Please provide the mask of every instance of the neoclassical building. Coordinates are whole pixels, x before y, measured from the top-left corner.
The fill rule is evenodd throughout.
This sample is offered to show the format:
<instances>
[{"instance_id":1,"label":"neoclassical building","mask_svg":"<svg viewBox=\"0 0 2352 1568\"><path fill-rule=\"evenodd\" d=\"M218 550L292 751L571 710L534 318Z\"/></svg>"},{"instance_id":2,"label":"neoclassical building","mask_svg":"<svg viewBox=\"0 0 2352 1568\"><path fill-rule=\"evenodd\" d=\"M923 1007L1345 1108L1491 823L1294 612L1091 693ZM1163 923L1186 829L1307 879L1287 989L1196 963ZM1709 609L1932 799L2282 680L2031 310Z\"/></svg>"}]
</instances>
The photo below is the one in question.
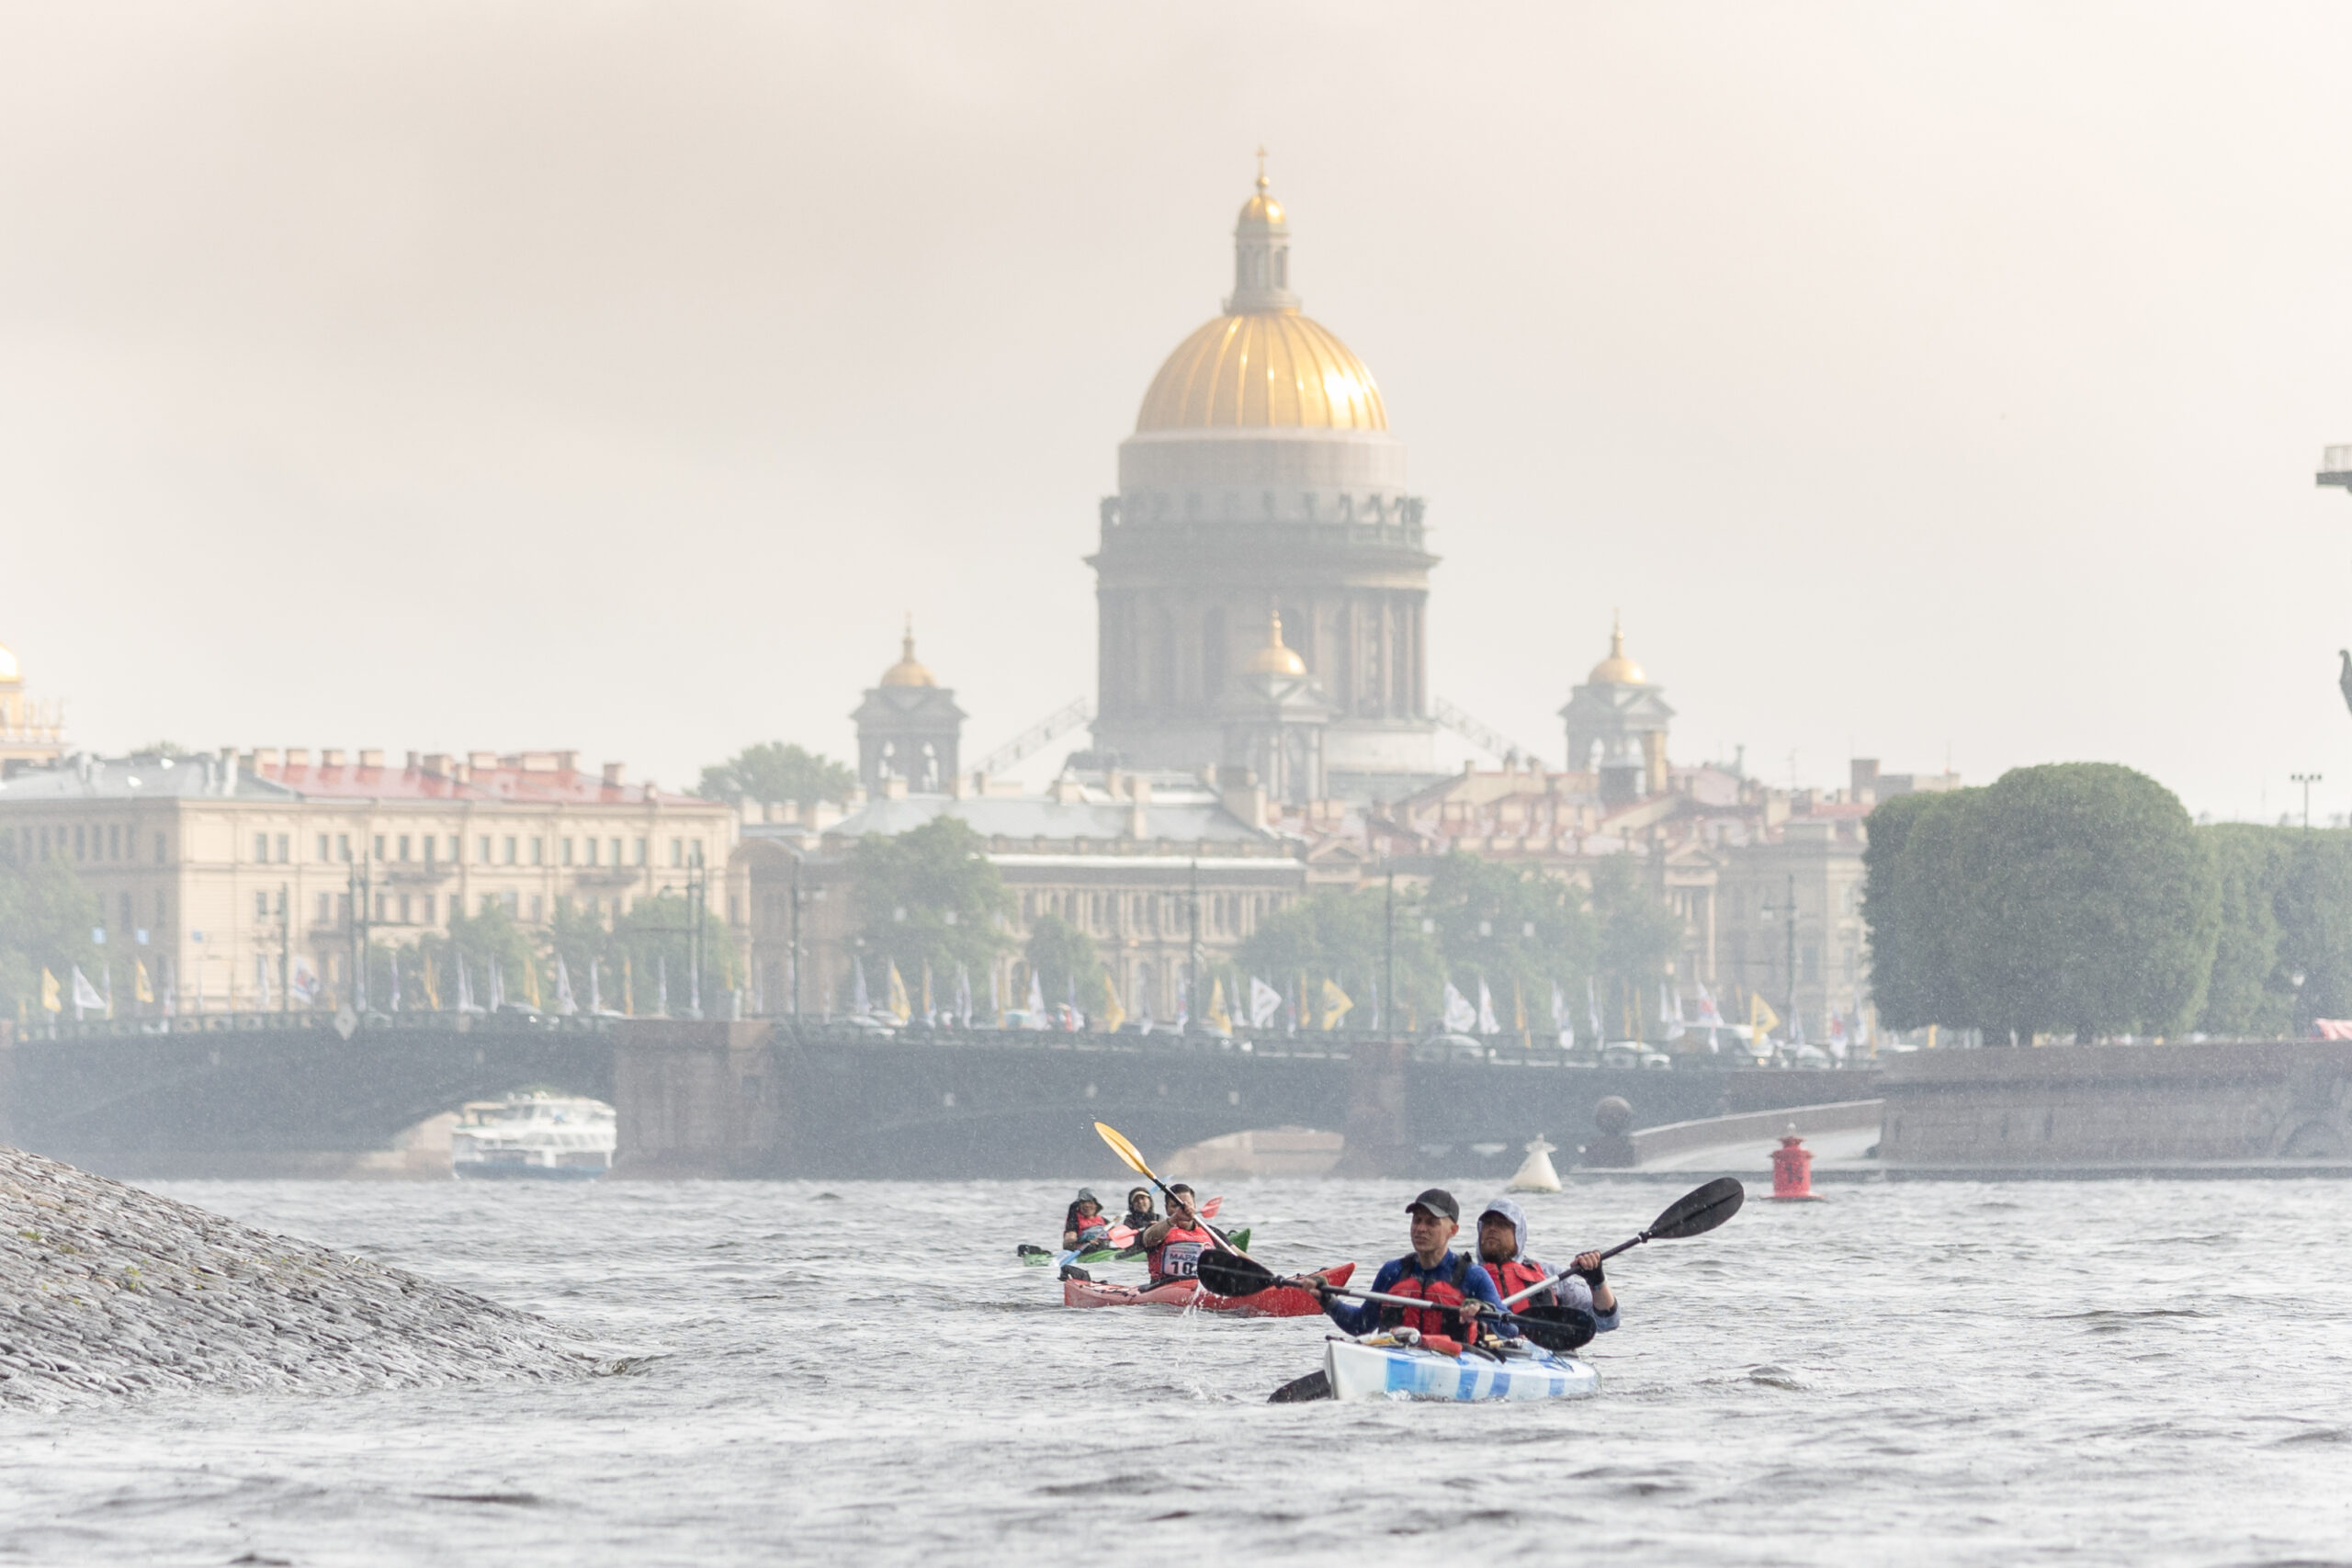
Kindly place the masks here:
<instances>
[{"instance_id":1,"label":"neoclassical building","mask_svg":"<svg viewBox=\"0 0 2352 1568\"><path fill-rule=\"evenodd\" d=\"M1098 552L1099 688L1095 744L1130 767L1193 769L1229 761L1235 703L1261 707L1266 693L1236 693L1237 678L1254 673L1273 615L1314 689L1292 694L1324 709L1320 766L1333 795L1396 798L1433 774L1426 622L1430 573L1437 559L1424 546L1422 501L1407 492L1404 445L1391 431L1372 372L1335 334L1303 314L1291 274L1287 218L1261 170L1235 230L1235 284L1222 313L1186 338L1165 361L1144 397L1134 433L1119 446L1119 493L1102 502Z\"/></svg>"}]
</instances>

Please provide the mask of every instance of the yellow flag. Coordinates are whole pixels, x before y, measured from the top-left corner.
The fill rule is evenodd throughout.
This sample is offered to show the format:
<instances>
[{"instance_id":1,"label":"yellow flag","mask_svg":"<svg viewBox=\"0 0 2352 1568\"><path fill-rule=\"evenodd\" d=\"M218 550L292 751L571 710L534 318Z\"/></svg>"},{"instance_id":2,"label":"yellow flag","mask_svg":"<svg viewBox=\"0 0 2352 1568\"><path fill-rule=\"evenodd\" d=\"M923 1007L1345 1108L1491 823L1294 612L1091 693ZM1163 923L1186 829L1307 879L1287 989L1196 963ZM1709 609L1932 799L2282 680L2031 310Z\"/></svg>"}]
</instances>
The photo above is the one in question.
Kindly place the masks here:
<instances>
[{"instance_id":1,"label":"yellow flag","mask_svg":"<svg viewBox=\"0 0 2352 1568\"><path fill-rule=\"evenodd\" d=\"M59 980L45 967L41 970L42 992L42 1007L52 1013L62 1012L62 1004Z\"/></svg>"},{"instance_id":2,"label":"yellow flag","mask_svg":"<svg viewBox=\"0 0 2352 1568\"><path fill-rule=\"evenodd\" d=\"M1335 1030L1353 1005L1352 1000L1332 979L1326 977L1321 984L1320 1000L1323 1016L1321 1027L1326 1031Z\"/></svg>"},{"instance_id":3,"label":"yellow flag","mask_svg":"<svg viewBox=\"0 0 2352 1568\"><path fill-rule=\"evenodd\" d=\"M1105 1003L1101 1021L1102 1032L1114 1033L1124 1021L1126 1016L1118 996L1115 977L1111 975L1106 966L1104 976Z\"/></svg>"},{"instance_id":4,"label":"yellow flag","mask_svg":"<svg viewBox=\"0 0 2352 1568\"><path fill-rule=\"evenodd\" d=\"M635 1017L633 996L633 966L631 954L625 950L623 974L623 1010L626 1015Z\"/></svg>"},{"instance_id":5,"label":"yellow flag","mask_svg":"<svg viewBox=\"0 0 2352 1568\"><path fill-rule=\"evenodd\" d=\"M1781 1021L1758 992L1750 992L1749 1021L1754 1040L1762 1041Z\"/></svg>"},{"instance_id":6,"label":"yellow flag","mask_svg":"<svg viewBox=\"0 0 2352 1568\"><path fill-rule=\"evenodd\" d=\"M1210 1029L1229 1033L1232 1027L1220 976L1213 980L1212 995L1205 1016L1205 1021Z\"/></svg>"},{"instance_id":7,"label":"yellow flag","mask_svg":"<svg viewBox=\"0 0 2352 1568\"><path fill-rule=\"evenodd\" d=\"M906 987L894 961L890 961L888 968L888 1010L902 1025L910 1020L912 1010Z\"/></svg>"},{"instance_id":8,"label":"yellow flag","mask_svg":"<svg viewBox=\"0 0 2352 1568\"><path fill-rule=\"evenodd\" d=\"M535 961L526 961L526 976L529 1005L536 1010L541 1009L542 1001L538 971Z\"/></svg>"},{"instance_id":9,"label":"yellow flag","mask_svg":"<svg viewBox=\"0 0 2352 1568\"><path fill-rule=\"evenodd\" d=\"M431 1010L441 1011L441 1004L438 997L434 955L430 951L424 953L423 987Z\"/></svg>"},{"instance_id":10,"label":"yellow flag","mask_svg":"<svg viewBox=\"0 0 2352 1568\"><path fill-rule=\"evenodd\" d=\"M134 959L134 991L137 1001L143 1003L153 1003L154 998L148 973L143 965L143 959Z\"/></svg>"},{"instance_id":11,"label":"yellow flag","mask_svg":"<svg viewBox=\"0 0 2352 1568\"><path fill-rule=\"evenodd\" d=\"M1527 1020L1521 982L1516 979L1513 983L1514 1010L1514 1031L1524 1036L1527 1032Z\"/></svg>"}]
</instances>

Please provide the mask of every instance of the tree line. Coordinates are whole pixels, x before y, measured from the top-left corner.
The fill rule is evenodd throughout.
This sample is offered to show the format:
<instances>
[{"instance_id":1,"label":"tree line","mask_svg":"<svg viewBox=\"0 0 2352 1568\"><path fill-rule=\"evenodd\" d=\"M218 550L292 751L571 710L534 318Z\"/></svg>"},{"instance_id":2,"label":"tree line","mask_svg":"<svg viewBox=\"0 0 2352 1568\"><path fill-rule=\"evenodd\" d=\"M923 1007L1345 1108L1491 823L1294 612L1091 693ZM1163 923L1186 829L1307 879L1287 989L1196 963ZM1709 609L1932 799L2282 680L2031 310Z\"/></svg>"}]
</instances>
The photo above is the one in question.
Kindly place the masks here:
<instances>
[{"instance_id":1,"label":"tree line","mask_svg":"<svg viewBox=\"0 0 2352 1568\"><path fill-rule=\"evenodd\" d=\"M1206 1009L1214 984L1238 1018L1249 979L1259 976L1286 994L1310 1027L1327 1015L1327 982L1353 1004L1385 992L1392 946L1396 997L1382 999L1383 1022L1396 1030L1436 1021L1448 982L1472 996L1484 981L1507 1021L1523 1014L1532 1030L1549 1032L1552 987L1566 989L1581 1020L1589 995L1599 996L1611 1033L1630 1011L1637 1028L1656 1021L1657 989L1682 942L1682 922L1627 862L1604 863L1589 890L1555 874L1455 852L1440 862L1425 887L1399 887L1393 907L1385 886L1322 890L1272 913L1242 942L1235 964L1202 978L1198 1009ZM1096 1018L1114 1007L1110 970L1091 933L1053 912L1031 919L1025 942L1013 936L1013 897L984 852L986 840L961 819L944 816L895 837L867 836L851 852L861 957L872 998L880 998L888 966L895 966L910 990L928 971L935 1003L944 1007L959 973L979 990L975 1008L986 1009L986 976L999 959L1018 954L1047 1008L1069 1000ZM1023 975L1019 996L999 998L1004 1007L1023 1006L1029 988ZM1369 1005L1346 1020L1354 1028L1371 1023ZM1117 998L1119 1010L1136 1011L1139 998Z\"/></svg>"},{"instance_id":2,"label":"tree line","mask_svg":"<svg viewBox=\"0 0 2352 1568\"><path fill-rule=\"evenodd\" d=\"M2313 1018L2352 1016L2352 834L2238 824L2196 826L2177 796L2155 781L2120 764L2066 763L2016 769L1986 787L1894 797L1870 815L1863 911L1870 939L1872 996L1885 1026L1979 1028L1993 1043L2053 1034L2086 1041L2118 1035L2274 1037L2306 1032Z\"/></svg>"}]
</instances>

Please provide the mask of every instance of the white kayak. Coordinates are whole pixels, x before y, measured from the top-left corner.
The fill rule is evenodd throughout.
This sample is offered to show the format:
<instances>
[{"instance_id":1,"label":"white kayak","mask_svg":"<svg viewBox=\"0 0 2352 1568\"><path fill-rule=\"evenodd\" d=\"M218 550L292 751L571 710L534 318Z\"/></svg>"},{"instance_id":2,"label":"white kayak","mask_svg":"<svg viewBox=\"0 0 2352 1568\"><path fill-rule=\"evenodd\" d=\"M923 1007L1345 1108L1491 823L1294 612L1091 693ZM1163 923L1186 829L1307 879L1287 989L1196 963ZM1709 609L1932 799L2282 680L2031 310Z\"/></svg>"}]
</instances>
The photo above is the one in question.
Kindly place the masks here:
<instances>
[{"instance_id":1,"label":"white kayak","mask_svg":"<svg viewBox=\"0 0 2352 1568\"><path fill-rule=\"evenodd\" d=\"M1586 1362L1521 1344L1506 1350L1500 1360L1473 1352L1453 1355L1398 1342L1385 1334L1359 1340L1336 1337L1327 1340L1325 1373L1331 1397L1342 1400L1396 1399L1454 1401L1572 1399L1594 1397L1601 1387L1599 1372Z\"/></svg>"}]
</instances>

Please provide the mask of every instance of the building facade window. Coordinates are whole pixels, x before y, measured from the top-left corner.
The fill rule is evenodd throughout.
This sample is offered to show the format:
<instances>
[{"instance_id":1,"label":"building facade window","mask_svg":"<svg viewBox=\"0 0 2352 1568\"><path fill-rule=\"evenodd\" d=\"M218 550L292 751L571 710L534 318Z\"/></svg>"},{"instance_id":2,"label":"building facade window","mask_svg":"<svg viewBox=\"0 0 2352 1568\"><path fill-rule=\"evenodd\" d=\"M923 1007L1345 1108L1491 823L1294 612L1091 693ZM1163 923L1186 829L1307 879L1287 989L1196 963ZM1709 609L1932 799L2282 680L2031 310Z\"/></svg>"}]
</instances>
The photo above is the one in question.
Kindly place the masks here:
<instances>
[{"instance_id":1,"label":"building facade window","mask_svg":"<svg viewBox=\"0 0 2352 1568\"><path fill-rule=\"evenodd\" d=\"M265 891L254 894L255 919L266 919L269 912L267 893Z\"/></svg>"},{"instance_id":2,"label":"building facade window","mask_svg":"<svg viewBox=\"0 0 2352 1568\"><path fill-rule=\"evenodd\" d=\"M412 840L410 835L399 835L397 841L397 855L400 862L406 863L411 859Z\"/></svg>"},{"instance_id":3,"label":"building facade window","mask_svg":"<svg viewBox=\"0 0 2352 1568\"><path fill-rule=\"evenodd\" d=\"M640 867L646 865L648 862L649 840L640 836L635 840L635 862Z\"/></svg>"},{"instance_id":4,"label":"building facade window","mask_svg":"<svg viewBox=\"0 0 2352 1568\"><path fill-rule=\"evenodd\" d=\"M423 836L421 845L424 862L428 865L434 864L436 859L437 839L435 835L427 834Z\"/></svg>"},{"instance_id":5,"label":"building facade window","mask_svg":"<svg viewBox=\"0 0 2352 1568\"><path fill-rule=\"evenodd\" d=\"M512 835L504 837L504 861L506 864L512 865L518 863L518 839Z\"/></svg>"},{"instance_id":6,"label":"building facade window","mask_svg":"<svg viewBox=\"0 0 2352 1568\"><path fill-rule=\"evenodd\" d=\"M477 847L477 863L488 864L492 863L492 840L488 836L479 836Z\"/></svg>"},{"instance_id":7,"label":"building facade window","mask_svg":"<svg viewBox=\"0 0 2352 1568\"><path fill-rule=\"evenodd\" d=\"M322 863L329 862L332 858L330 835L320 832L316 837L316 860Z\"/></svg>"},{"instance_id":8,"label":"building facade window","mask_svg":"<svg viewBox=\"0 0 2352 1568\"><path fill-rule=\"evenodd\" d=\"M673 867L681 867L684 863L684 840L673 838L670 844L670 857L669 863Z\"/></svg>"},{"instance_id":9,"label":"building facade window","mask_svg":"<svg viewBox=\"0 0 2352 1568\"><path fill-rule=\"evenodd\" d=\"M574 859L574 840L567 836L560 840L560 863L566 866L572 865Z\"/></svg>"},{"instance_id":10,"label":"building facade window","mask_svg":"<svg viewBox=\"0 0 2352 1568\"><path fill-rule=\"evenodd\" d=\"M168 863L168 841L165 835L160 832L154 835L153 847L153 855L155 863L160 864Z\"/></svg>"},{"instance_id":11,"label":"building facade window","mask_svg":"<svg viewBox=\"0 0 2352 1568\"><path fill-rule=\"evenodd\" d=\"M399 919L402 924L412 923L412 895L402 894L399 896Z\"/></svg>"},{"instance_id":12,"label":"building facade window","mask_svg":"<svg viewBox=\"0 0 2352 1568\"><path fill-rule=\"evenodd\" d=\"M529 841L530 863L536 866L544 864L544 840L534 836Z\"/></svg>"},{"instance_id":13,"label":"building facade window","mask_svg":"<svg viewBox=\"0 0 2352 1568\"><path fill-rule=\"evenodd\" d=\"M373 856L376 861L382 862L388 859L387 851L387 839L385 835L378 834L373 838Z\"/></svg>"},{"instance_id":14,"label":"building facade window","mask_svg":"<svg viewBox=\"0 0 2352 1568\"><path fill-rule=\"evenodd\" d=\"M598 863L598 840L593 837L584 840L584 863L593 867Z\"/></svg>"},{"instance_id":15,"label":"building facade window","mask_svg":"<svg viewBox=\"0 0 2352 1568\"><path fill-rule=\"evenodd\" d=\"M350 863L353 859L348 834L337 834L336 839L336 858L343 863Z\"/></svg>"},{"instance_id":16,"label":"building facade window","mask_svg":"<svg viewBox=\"0 0 2352 1568\"><path fill-rule=\"evenodd\" d=\"M316 923L322 926L328 925L332 918L332 895L322 892L316 896Z\"/></svg>"}]
</instances>

